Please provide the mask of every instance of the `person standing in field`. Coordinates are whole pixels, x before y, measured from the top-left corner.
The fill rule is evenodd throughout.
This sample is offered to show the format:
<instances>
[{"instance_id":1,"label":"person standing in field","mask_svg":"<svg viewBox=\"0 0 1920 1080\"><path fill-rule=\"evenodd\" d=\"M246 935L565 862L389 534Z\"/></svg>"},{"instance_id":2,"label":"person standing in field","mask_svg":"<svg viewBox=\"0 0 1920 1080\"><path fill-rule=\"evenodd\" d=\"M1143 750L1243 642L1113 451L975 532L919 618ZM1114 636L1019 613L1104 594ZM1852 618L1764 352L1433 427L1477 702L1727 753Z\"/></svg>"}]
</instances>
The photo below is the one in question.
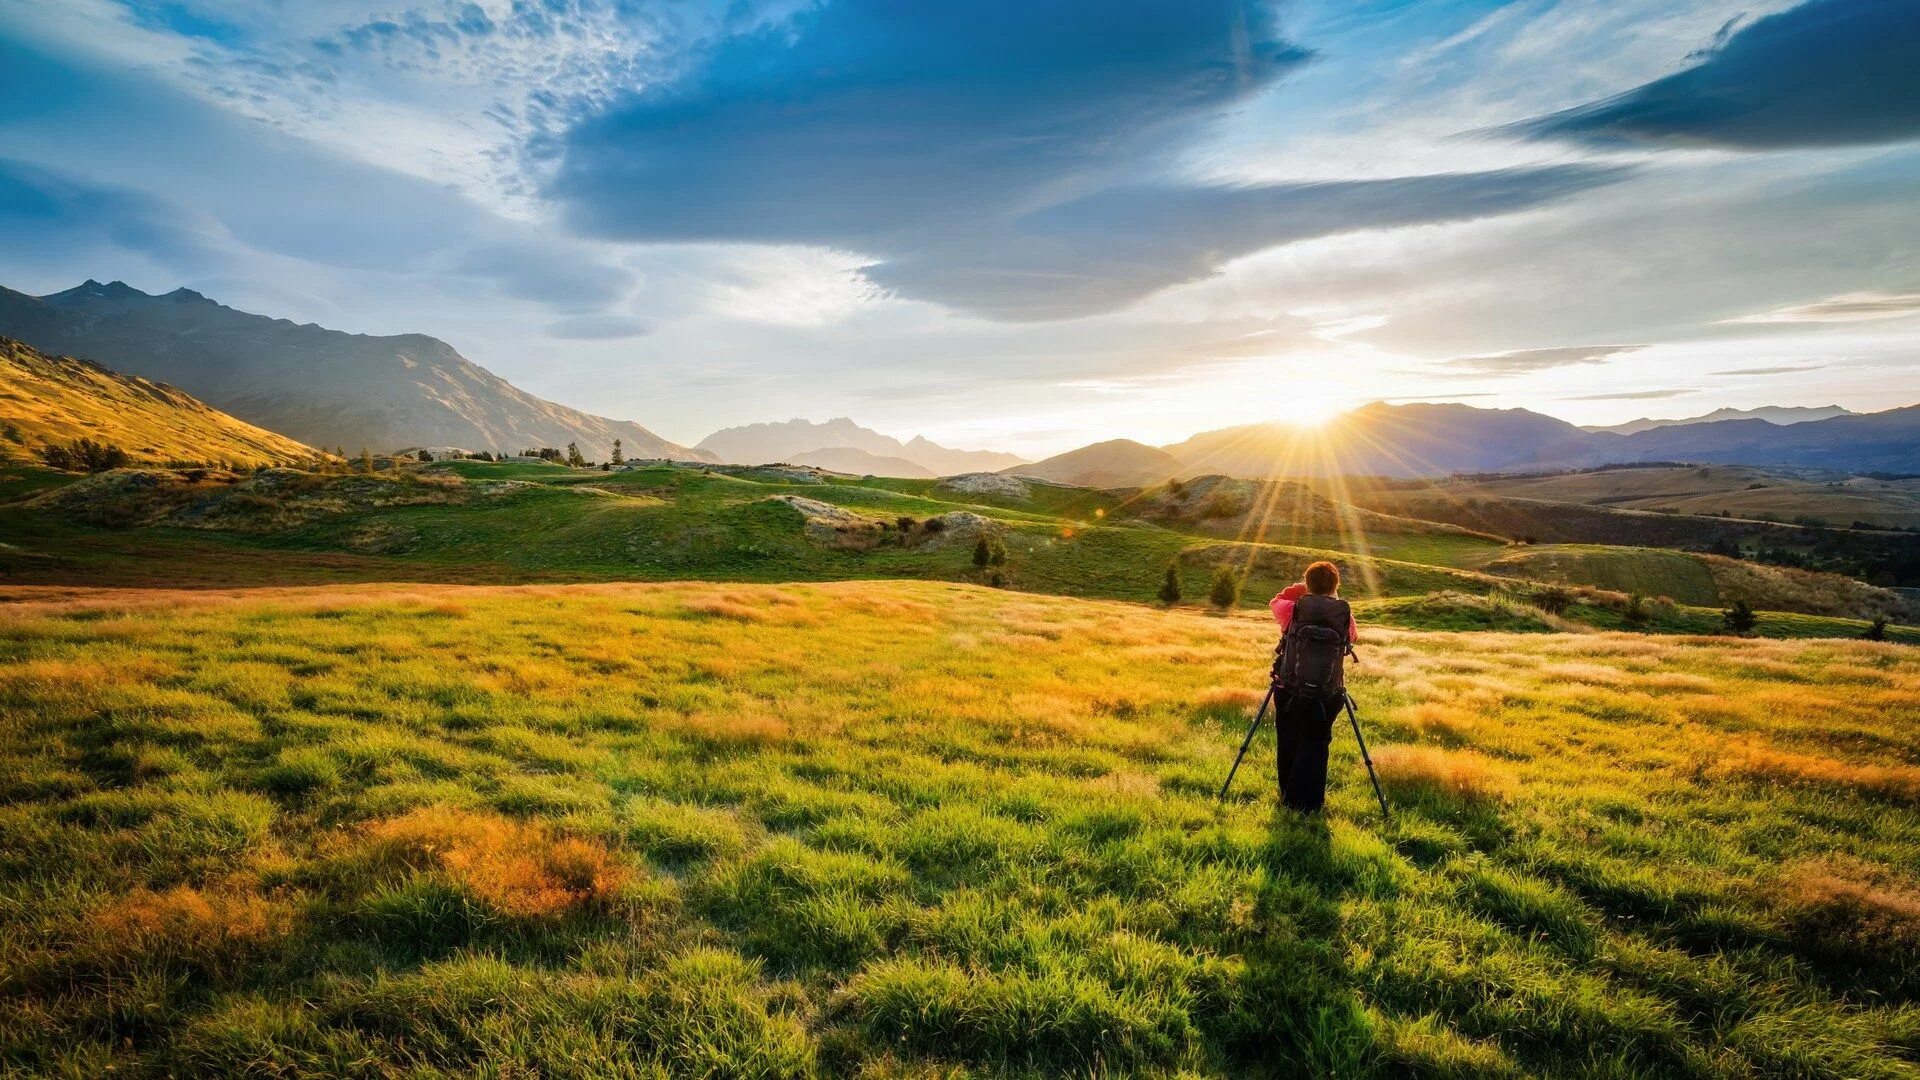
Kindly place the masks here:
<instances>
[{"instance_id":1,"label":"person standing in field","mask_svg":"<svg viewBox=\"0 0 1920 1080\"><path fill-rule=\"evenodd\" d=\"M1283 633L1274 673L1282 701L1276 712L1277 776L1283 803L1293 810L1309 813L1320 811L1324 802L1331 731L1345 700L1343 661L1357 642L1357 626L1348 603L1338 596L1339 572L1333 563L1319 560L1306 568L1302 582L1290 586L1274 597L1269 605Z\"/></svg>"}]
</instances>

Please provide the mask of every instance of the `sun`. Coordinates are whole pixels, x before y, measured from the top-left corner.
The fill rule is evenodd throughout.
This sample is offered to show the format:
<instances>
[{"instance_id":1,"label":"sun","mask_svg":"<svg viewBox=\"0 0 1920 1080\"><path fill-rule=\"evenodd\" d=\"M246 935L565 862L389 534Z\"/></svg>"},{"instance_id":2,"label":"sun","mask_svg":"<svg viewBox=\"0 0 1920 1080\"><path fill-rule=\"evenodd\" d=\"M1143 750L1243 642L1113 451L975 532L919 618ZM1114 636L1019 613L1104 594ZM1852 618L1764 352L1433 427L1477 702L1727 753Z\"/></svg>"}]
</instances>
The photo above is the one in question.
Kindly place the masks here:
<instances>
[{"instance_id":1,"label":"sun","mask_svg":"<svg viewBox=\"0 0 1920 1080\"><path fill-rule=\"evenodd\" d=\"M1333 393L1306 388L1296 392L1289 390L1279 399L1278 417L1284 422L1305 429L1322 427L1351 407L1347 399Z\"/></svg>"}]
</instances>

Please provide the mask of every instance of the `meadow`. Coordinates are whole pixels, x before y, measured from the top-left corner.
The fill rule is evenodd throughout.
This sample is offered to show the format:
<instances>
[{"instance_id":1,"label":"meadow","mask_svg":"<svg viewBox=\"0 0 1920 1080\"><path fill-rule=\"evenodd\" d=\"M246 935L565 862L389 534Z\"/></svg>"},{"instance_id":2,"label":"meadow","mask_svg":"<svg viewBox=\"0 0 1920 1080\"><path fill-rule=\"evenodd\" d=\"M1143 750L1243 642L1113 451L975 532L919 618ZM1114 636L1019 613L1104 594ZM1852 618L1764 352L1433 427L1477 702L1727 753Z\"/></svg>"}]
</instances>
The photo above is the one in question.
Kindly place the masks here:
<instances>
[{"instance_id":1,"label":"meadow","mask_svg":"<svg viewBox=\"0 0 1920 1080\"><path fill-rule=\"evenodd\" d=\"M551 465L460 461L374 475L277 472L249 478L150 473L167 479L137 485L116 474L87 480L22 468L0 480L0 583L209 587L387 581L494 583L709 580L761 583L889 578L996 584L1019 591L1153 603L1172 564L1187 603L1205 603L1212 578L1224 568L1240 582L1238 605L1257 609L1316 559L1333 558L1344 568L1347 595L1365 602L1461 594L1522 596L1537 582L1582 586L1608 594L1564 611L1559 623L1619 629L1629 592L1675 601L1636 627L1647 632L1698 633L1720 630L1718 608L1738 596L1759 609L1806 617L1762 620L1755 633L1861 637L1872 614L1891 615L1895 639L1920 641L1915 601L1848 579L1678 551L1591 545L1522 545L1450 525L1370 514L1294 489L1284 503L1263 504L1250 483L1213 476L1140 493L1034 484L1019 498L953 490L931 481L860 478L768 468L658 466L610 473ZM975 565L974 540L980 528L991 532L1006 556L991 568ZM798 506L822 508L847 520L823 534ZM1404 604L1397 607L1401 625L1423 626Z\"/></svg>"},{"instance_id":2,"label":"meadow","mask_svg":"<svg viewBox=\"0 0 1920 1080\"><path fill-rule=\"evenodd\" d=\"M1920 653L1897 644L1590 633L1370 630L1351 680L1396 815L1382 822L1348 735L1338 737L1328 815L1306 820L1274 808L1270 741L1260 745L1225 804L1214 796L1265 680L1270 622L931 581L809 584L379 585L180 591L10 587L0 637L0 1070L13 1075L719 1077L1205 1076L1914 1077L1920 1070Z\"/></svg>"}]
</instances>

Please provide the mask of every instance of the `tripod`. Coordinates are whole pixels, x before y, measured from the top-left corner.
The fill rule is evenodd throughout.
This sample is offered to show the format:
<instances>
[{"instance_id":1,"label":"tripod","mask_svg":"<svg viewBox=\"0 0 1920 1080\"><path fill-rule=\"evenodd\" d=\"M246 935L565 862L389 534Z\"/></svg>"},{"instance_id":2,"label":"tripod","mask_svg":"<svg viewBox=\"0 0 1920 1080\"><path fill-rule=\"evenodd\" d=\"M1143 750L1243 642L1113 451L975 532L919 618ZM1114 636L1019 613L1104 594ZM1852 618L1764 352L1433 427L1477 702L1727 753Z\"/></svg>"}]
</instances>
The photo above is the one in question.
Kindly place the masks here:
<instances>
[{"instance_id":1,"label":"tripod","mask_svg":"<svg viewBox=\"0 0 1920 1080\"><path fill-rule=\"evenodd\" d=\"M1281 688L1276 680L1270 682L1269 689L1248 730L1234 762L1217 797L1223 802L1242 761L1270 706L1274 707L1276 723L1281 706L1276 698ZM1381 809L1384 821L1392 822L1391 814L1364 739L1351 696L1342 691L1341 701L1349 718L1360 751Z\"/></svg>"}]
</instances>

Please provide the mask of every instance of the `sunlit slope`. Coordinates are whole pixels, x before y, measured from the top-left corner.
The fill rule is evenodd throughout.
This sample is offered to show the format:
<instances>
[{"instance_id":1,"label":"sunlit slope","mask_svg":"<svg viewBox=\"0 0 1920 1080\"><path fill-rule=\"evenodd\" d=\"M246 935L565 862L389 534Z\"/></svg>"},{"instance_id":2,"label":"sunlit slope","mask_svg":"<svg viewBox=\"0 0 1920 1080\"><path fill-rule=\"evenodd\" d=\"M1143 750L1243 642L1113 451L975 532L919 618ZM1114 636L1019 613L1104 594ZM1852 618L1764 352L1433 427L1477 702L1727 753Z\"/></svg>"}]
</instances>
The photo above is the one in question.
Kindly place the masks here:
<instances>
[{"instance_id":1,"label":"sunlit slope","mask_svg":"<svg viewBox=\"0 0 1920 1080\"><path fill-rule=\"evenodd\" d=\"M1842 526L1863 522L1878 526L1908 527L1920 524L1920 496L1894 483L1862 478L1819 480L1744 466L1691 465L1668 468L1637 468L1483 481L1471 487L1476 492L1517 497L1699 515L1720 515L1787 522L1807 521Z\"/></svg>"},{"instance_id":2,"label":"sunlit slope","mask_svg":"<svg viewBox=\"0 0 1920 1080\"><path fill-rule=\"evenodd\" d=\"M1397 818L1382 825L1347 736L1338 739L1326 825L1275 813L1270 743L1258 746L1226 806L1213 800L1265 671L1263 623L945 584L871 583L802 586L354 587L241 594L97 593L0 612L0 1062L30 1074L707 1076L1156 1075L1891 1077L1912 1075L1920 958L1920 731L1904 721L1920 698L1920 657L1893 645L1370 631L1353 682Z\"/></svg>"},{"instance_id":3,"label":"sunlit slope","mask_svg":"<svg viewBox=\"0 0 1920 1080\"><path fill-rule=\"evenodd\" d=\"M50 356L11 339L0 337L0 458L37 459L40 448L84 438L119 446L135 461L160 462L175 461L254 465L311 461L321 456L318 451L275 433L244 423L171 386L115 373L84 360Z\"/></svg>"}]
</instances>

